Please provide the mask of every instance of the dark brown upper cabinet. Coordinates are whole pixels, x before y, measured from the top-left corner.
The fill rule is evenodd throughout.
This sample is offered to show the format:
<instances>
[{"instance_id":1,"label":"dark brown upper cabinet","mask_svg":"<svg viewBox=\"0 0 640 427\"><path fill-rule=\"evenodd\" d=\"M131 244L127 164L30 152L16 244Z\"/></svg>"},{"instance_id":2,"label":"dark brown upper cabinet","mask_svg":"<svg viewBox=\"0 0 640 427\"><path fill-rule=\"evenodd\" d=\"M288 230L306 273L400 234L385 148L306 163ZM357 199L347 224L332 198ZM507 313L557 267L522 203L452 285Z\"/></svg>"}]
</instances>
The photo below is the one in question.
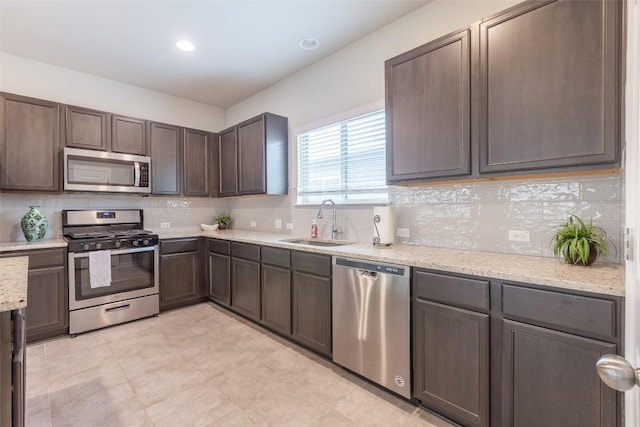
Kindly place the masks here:
<instances>
[{"instance_id":1,"label":"dark brown upper cabinet","mask_svg":"<svg viewBox=\"0 0 640 427\"><path fill-rule=\"evenodd\" d=\"M387 180L390 184L469 176L510 175L616 167L620 166L622 85L622 20L623 2L618 0L533 0L526 1L464 29L433 41L386 62L387 158Z\"/></svg>"},{"instance_id":2,"label":"dark brown upper cabinet","mask_svg":"<svg viewBox=\"0 0 640 427\"><path fill-rule=\"evenodd\" d=\"M0 168L0 188L4 190L60 191L60 154L61 106L57 103L5 93L0 93L0 157L2 164Z\"/></svg>"},{"instance_id":3,"label":"dark brown upper cabinet","mask_svg":"<svg viewBox=\"0 0 640 427\"><path fill-rule=\"evenodd\" d=\"M288 188L288 118L269 113L265 113L259 116L250 119L220 133L219 145L220 187L220 196L227 196L261 194L287 194Z\"/></svg>"},{"instance_id":4,"label":"dark brown upper cabinet","mask_svg":"<svg viewBox=\"0 0 640 427\"><path fill-rule=\"evenodd\" d=\"M588 1L556 0L548 1L525 2L486 20L480 24L479 57L479 125L480 173L564 168L602 164L619 165L621 114L621 39L622 1Z\"/></svg>"},{"instance_id":5,"label":"dark brown upper cabinet","mask_svg":"<svg viewBox=\"0 0 640 427\"><path fill-rule=\"evenodd\" d=\"M74 106L65 106L65 114L66 146L78 148L108 151L131 154L148 155L147 138L147 124L145 120L127 117Z\"/></svg>"},{"instance_id":6,"label":"dark brown upper cabinet","mask_svg":"<svg viewBox=\"0 0 640 427\"><path fill-rule=\"evenodd\" d=\"M438 39L387 61L385 65L386 91L387 177L389 183L420 180L436 177L450 177L470 175L470 159L471 51L471 31L466 29Z\"/></svg>"},{"instance_id":7,"label":"dark brown upper cabinet","mask_svg":"<svg viewBox=\"0 0 640 427\"><path fill-rule=\"evenodd\" d=\"M145 155L148 153L147 146L147 139L146 135L147 127L144 120L121 116L111 115L111 151L115 152L132 154Z\"/></svg>"},{"instance_id":8,"label":"dark brown upper cabinet","mask_svg":"<svg viewBox=\"0 0 640 427\"><path fill-rule=\"evenodd\" d=\"M74 106L65 106L65 125L66 135L65 146L79 148L99 150L110 150L109 138L108 113Z\"/></svg>"},{"instance_id":9,"label":"dark brown upper cabinet","mask_svg":"<svg viewBox=\"0 0 640 427\"><path fill-rule=\"evenodd\" d=\"M182 167L183 173L183 195L188 196L209 196L210 186L209 171L210 165L210 139L211 135L207 132L190 129L184 129L183 154L183 163Z\"/></svg>"},{"instance_id":10,"label":"dark brown upper cabinet","mask_svg":"<svg viewBox=\"0 0 640 427\"><path fill-rule=\"evenodd\" d=\"M237 128L233 127L224 131L219 134L219 193L220 197L233 196L238 194L237 183L238 179L237 174Z\"/></svg>"},{"instance_id":11,"label":"dark brown upper cabinet","mask_svg":"<svg viewBox=\"0 0 640 427\"><path fill-rule=\"evenodd\" d=\"M181 144L182 133L180 127L153 122L149 124L150 155L152 160L151 171L151 186L152 194L171 195L179 195L181 192L181 180L182 170L181 166L182 152L182 142Z\"/></svg>"}]
</instances>

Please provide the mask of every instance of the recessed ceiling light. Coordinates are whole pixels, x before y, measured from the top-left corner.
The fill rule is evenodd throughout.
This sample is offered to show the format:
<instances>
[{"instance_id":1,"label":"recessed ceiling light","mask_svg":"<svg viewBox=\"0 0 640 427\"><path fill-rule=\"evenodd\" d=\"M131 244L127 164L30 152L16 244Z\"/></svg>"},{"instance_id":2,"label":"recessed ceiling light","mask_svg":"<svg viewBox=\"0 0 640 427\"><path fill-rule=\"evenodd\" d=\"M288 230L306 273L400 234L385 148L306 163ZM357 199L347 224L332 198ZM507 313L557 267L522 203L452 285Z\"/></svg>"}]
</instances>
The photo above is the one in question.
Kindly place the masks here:
<instances>
[{"instance_id":1,"label":"recessed ceiling light","mask_svg":"<svg viewBox=\"0 0 640 427\"><path fill-rule=\"evenodd\" d=\"M307 37L302 39L301 38L298 43L300 47L307 50L311 50L315 49L319 47L319 41L316 39L311 37Z\"/></svg>"},{"instance_id":2,"label":"recessed ceiling light","mask_svg":"<svg viewBox=\"0 0 640 427\"><path fill-rule=\"evenodd\" d=\"M195 47L191 41L184 39L177 42L176 45L180 50L187 51L187 52L194 51Z\"/></svg>"}]
</instances>

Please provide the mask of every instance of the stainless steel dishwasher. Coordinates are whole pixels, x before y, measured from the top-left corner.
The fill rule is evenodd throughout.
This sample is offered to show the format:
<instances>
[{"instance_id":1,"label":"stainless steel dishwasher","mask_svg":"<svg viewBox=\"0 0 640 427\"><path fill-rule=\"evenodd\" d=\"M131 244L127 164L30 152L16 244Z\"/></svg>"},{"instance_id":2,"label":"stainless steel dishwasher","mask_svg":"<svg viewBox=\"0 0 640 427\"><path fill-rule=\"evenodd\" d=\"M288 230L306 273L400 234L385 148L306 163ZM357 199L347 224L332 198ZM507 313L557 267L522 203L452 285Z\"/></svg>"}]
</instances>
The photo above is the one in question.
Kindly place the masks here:
<instances>
[{"instance_id":1,"label":"stainless steel dishwasher","mask_svg":"<svg viewBox=\"0 0 640 427\"><path fill-rule=\"evenodd\" d=\"M406 266L376 263L361 260L338 257L333 257L333 285L332 300L333 318L332 327L333 361L338 364L361 375L406 398L411 399L410 342L410 268Z\"/></svg>"}]
</instances>

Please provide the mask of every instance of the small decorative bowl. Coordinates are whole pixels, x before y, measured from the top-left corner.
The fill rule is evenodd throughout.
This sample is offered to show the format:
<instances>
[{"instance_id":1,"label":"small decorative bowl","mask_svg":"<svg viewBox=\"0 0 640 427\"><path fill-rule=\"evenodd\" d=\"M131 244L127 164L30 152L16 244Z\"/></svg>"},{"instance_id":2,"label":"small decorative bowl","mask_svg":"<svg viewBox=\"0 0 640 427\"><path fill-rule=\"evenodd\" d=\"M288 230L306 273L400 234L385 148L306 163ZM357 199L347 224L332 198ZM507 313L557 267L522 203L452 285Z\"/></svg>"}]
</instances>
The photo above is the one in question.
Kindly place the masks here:
<instances>
[{"instance_id":1,"label":"small decorative bowl","mask_svg":"<svg viewBox=\"0 0 640 427\"><path fill-rule=\"evenodd\" d=\"M206 224L200 224L201 229L204 231L213 231L218 230L219 224L208 225Z\"/></svg>"}]
</instances>

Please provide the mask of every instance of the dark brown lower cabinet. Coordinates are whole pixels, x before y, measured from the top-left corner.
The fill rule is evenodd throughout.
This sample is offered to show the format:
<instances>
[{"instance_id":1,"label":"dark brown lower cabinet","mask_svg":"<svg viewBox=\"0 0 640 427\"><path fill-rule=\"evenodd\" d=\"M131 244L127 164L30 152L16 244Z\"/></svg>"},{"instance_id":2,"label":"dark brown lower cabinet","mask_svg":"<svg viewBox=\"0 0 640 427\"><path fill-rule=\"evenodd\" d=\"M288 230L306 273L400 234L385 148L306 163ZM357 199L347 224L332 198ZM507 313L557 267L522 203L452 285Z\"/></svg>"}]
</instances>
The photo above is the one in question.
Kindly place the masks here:
<instances>
[{"instance_id":1,"label":"dark brown lower cabinet","mask_svg":"<svg viewBox=\"0 0 640 427\"><path fill-rule=\"evenodd\" d=\"M198 245L198 239L178 239L161 242L160 271L160 310L166 310L201 301L203 295L200 274L200 263Z\"/></svg>"},{"instance_id":2,"label":"dark brown lower cabinet","mask_svg":"<svg viewBox=\"0 0 640 427\"><path fill-rule=\"evenodd\" d=\"M291 318L291 269L262 264L262 307L261 322L266 326L284 334L290 335L292 331Z\"/></svg>"},{"instance_id":3,"label":"dark brown lower cabinet","mask_svg":"<svg viewBox=\"0 0 640 427\"><path fill-rule=\"evenodd\" d=\"M57 267L38 268L29 271L27 297L28 304L25 312L26 324L26 336L27 342L39 340L65 334L68 330L68 288L64 266L55 266Z\"/></svg>"},{"instance_id":4,"label":"dark brown lower cabinet","mask_svg":"<svg viewBox=\"0 0 640 427\"><path fill-rule=\"evenodd\" d=\"M508 320L504 320L503 329L503 359L504 363L503 384L503 426L524 427L554 426L571 427L613 427L618 425L617 412L616 392L600 381L595 368L596 361L604 354L616 354L617 349L615 344L600 341Z\"/></svg>"},{"instance_id":5,"label":"dark brown lower cabinet","mask_svg":"<svg viewBox=\"0 0 640 427\"><path fill-rule=\"evenodd\" d=\"M2 256L29 256L29 262L27 297L27 306L25 310L26 328L26 341L31 342L66 334L68 333L68 283L66 273L66 251L63 247L58 249L33 250L27 251L15 252Z\"/></svg>"},{"instance_id":6,"label":"dark brown lower cabinet","mask_svg":"<svg viewBox=\"0 0 640 427\"><path fill-rule=\"evenodd\" d=\"M414 395L426 406L466 426L489 426L489 315L422 300L416 299L413 306L414 314Z\"/></svg>"},{"instance_id":7,"label":"dark brown lower cabinet","mask_svg":"<svg viewBox=\"0 0 640 427\"><path fill-rule=\"evenodd\" d=\"M11 426L13 413L12 402L12 389L13 385L12 370L12 355L13 347L12 342L13 338L12 333L11 311L8 311L0 313L0 426Z\"/></svg>"},{"instance_id":8,"label":"dark brown lower cabinet","mask_svg":"<svg viewBox=\"0 0 640 427\"><path fill-rule=\"evenodd\" d=\"M293 320L292 339L326 356L330 356L332 351L331 344L332 337L331 332L331 278L306 273L298 271L293 271Z\"/></svg>"},{"instance_id":9,"label":"dark brown lower cabinet","mask_svg":"<svg viewBox=\"0 0 640 427\"><path fill-rule=\"evenodd\" d=\"M256 320L260 320L260 262L232 257L232 308L242 314Z\"/></svg>"},{"instance_id":10,"label":"dark brown lower cabinet","mask_svg":"<svg viewBox=\"0 0 640 427\"><path fill-rule=\"evenodd\" d=\"M209 291L209 297L213 299L217 302L226 306L231 305L231 259L229 255L227 255L209 252L208 257Z\"/></svg>"}]
</instances>

